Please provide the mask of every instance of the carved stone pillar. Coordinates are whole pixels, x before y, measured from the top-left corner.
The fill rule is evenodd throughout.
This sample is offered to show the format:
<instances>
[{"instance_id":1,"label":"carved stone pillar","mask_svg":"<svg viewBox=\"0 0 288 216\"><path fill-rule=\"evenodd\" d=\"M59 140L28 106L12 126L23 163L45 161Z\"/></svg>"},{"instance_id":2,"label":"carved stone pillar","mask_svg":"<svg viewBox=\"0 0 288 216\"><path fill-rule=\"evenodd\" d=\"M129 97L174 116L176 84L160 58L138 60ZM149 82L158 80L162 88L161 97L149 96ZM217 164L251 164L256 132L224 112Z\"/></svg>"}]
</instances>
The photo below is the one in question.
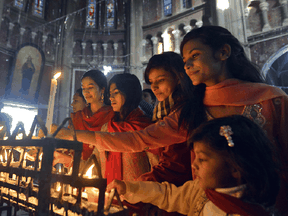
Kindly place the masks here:
<instances>
[{"instance_id":1,"label":"carved stone pillar","mask_svg":"<svg viewBox=\"0 0 288 216\"><path fill-rule=\"evenodd\" d=\"M43 50L45 50L45 47L46 41L48 37L49 36L43 35L42 38L42 42Z\"/></svg>"},{"instance_id":2,"label":"carved stone pillar","mask_svg":"<svg viewBox=\"0 0 288 216\"><path fill-rule=\"evenodd\" d=\"M269 23L268 16L268 6L269 6L268 2L261 2L259 5L260 8L262 12L264 25L262 29L262 31L266 31L271 29L271 27Z\"/></svg>"},{"instance_id":3,"label":"carved stone pillar","mask_svg":"<svg viewBox=\"0 0 288 216\"><path fill-rule=\"evenodd\" d=\"M147 42L146 39L143 39L141 43L142 50L141 54L142 53L141 57L141 61L143 62L147 61L146 54L146 49L145 51L146 47Z\"/></svg>"},{"instance_id":4,"label":"carved stone pillar","mask_svg":"<svg viewBox=\"0 0 288 216\"><path fill-rule=\"evenodd\" d=\"M32 42L35 43L35 38L37 34L36 32L31 32L32 38Z\"/></svg>"},{"instance_id":5,"label":"carved stone pillar","mask_svg":"<svg viewBox=\"0 0 288 216\"><path fill-rule=\"evenodd\" d=\"M153 55L158 54L158 37L153 36L151 39L153 43Z\"/></svg>"},{"instance_id":6,"label":"carved stone pillar","mask_svg":"<svg viewBox=\"0 0 288 216\"><path fill-rule=\"evenodd\" d=\"M85 64L85 55L86 57L85 52L86 46L86 42L82 42L81 44L82 48L82 57L81 64Z\"/></svg>"},{"instance_id":7,"label":"carved stone pillar","mask_svg":"<svg viewBox=\"0 0 288 216\"><path fill-rule=\"evenodd\" d=\"M249 19L248 18L249 14L249 10L247 6L244 11L244 18L246 22L246 32L247 36L253 35L252 34L252 33L249 27Z\"/></svg>"},{"instance_id":8,"label":"carved stone pillar","mask_svg":"<svg viewBox=\"0 0 288 216\"><path fill-rule=\"evenodd\" d=\"M11 48L12 47L10 43L12 33L13 27L14 29L14 24L13 23L9 23L9 32L8 36L7 47Z\"/></svg>"},{"instance_id":9,"label":"carved stone pillar","mask_svg":"<svg viewBox=\"0 0 288 216\"><path fill-rule=\"evenodd\" d=\"M180 32L181 34L180 30L176 29L177 30L173 30L172 33L174 35L175 41L175 47L174 52L181 54L180 53Z\"/></svg>"},{"instance_id":10,"label":"carved stone pillar","mask_svg":"<svg viewBox=\"0 0 288 216\"><path fill-rule=\"evenodd\" d=\"M188 25L186 25L185 27L184 25L184 29L186 33L186 34L192 30L192 26Z\"/></svg>"},{"instance_id":11,"label":"carved stone pillar","mask_svg":"<svg viewBox=\"0 0 288 216\"><path fill-rule=\"evenodd\" d=\"M285 26L283 25L288 25L288 4L287 0L279 0L280 3L283 9L283 17L284 15L282 25Z\"/></svg>"},{"instance_id":12,"label":"carved stone pillar","mask_svg":"<svg viewBox=\"0 0 288 216\"><path fill-rule=\"evenodd\" d=\"M96 57L96 55L97 43L92 43L93 51L93 59L91 63L93 64L97 64Z\"/></svg>"},{"instance_id":13,"label":"carved stone pillar","mask_svg":"<svg viewBox=\"0 0 288 216\"><path fill-rule=\"evenodd\" d=\"M107 43L103 43L102 45L104 50L103 63L103 65L107 64L107 58L106 60L107 54L107 50L108 44Z\"/></svg>"},{"instance_id":14,"label":"carved stone pillar","mask_svg":"<svg viewBox=\"0 0 288 216\"><path fill-rule=\"evenodd\" d=\"M21 27L20 30L20 44L22 44L24 32L25 32L25 28Z\"/></svg>"},{"instance_id":15,"label":"carved stone pillar","mask_svg":"<svg viewBox=\"0 0 288 216\"><path fill-rule=\"evenodd\" d=\"M114 51L114 59L113 64L116 65L118 64L118 59L117 61L118 56L117 53L118 47L118 43L114 43L113 45Z\"/></svg>"},{"instance_id":16,"label":"carved stone pillar","mask_svg":"<svg viewBox=\"0 0 288 216\"><path fill-rule=\"evenodd\" d=\"M73 52L72 57L72 61L70 62L75 63L75 62L74 58L75 60L74 50L76 43L74 40L73 45L73 50L72 48Z\"/></svg>"}]
</instances>

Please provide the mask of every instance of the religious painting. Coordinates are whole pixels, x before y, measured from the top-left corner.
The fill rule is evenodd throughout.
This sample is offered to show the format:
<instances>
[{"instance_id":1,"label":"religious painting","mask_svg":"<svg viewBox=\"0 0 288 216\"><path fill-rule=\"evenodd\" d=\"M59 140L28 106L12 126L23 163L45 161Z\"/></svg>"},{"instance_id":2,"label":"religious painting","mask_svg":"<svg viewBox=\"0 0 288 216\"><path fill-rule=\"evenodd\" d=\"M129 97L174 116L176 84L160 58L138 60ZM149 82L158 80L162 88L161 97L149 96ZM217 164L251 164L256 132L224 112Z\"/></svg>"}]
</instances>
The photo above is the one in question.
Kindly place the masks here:
<instances>
[{"instance_id":1,"label":"religious painting","mask_svg":"<svg viewBox=\"0 0 288 216\"><path fill-rule=\"evenodd\" d=\"M10 80L7 86L7 91L6 97L10 99L17 98L17 100L21 100L33 102L37 102L40 88L45 60L44 52L36 45L32 44L22 44L16 52L14 61L12 69L10 75Z\"/></svg>"}]
</instances>

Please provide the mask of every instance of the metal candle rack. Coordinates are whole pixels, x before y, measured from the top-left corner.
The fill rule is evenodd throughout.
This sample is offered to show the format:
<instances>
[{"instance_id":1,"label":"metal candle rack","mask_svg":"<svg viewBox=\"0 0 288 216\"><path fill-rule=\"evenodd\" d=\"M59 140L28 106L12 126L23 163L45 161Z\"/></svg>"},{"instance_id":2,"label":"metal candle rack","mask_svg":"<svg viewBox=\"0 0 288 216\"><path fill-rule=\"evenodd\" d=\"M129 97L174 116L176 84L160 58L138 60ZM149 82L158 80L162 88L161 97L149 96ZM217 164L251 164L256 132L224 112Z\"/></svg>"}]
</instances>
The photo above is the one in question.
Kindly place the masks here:
<instances>
[{"instance_id":1,"label":"metal candle rack","mask_svg":"<svg viewBox=\"0 0 288 216\"><path fill-rule=\"evenodd\" d=\"M74 141L61 140L53 138L67 122L72 120L69 118L65 119L52 136L47 138L47 130L41 118L36 115L29 134L26 138L23 125L18 124L12 135L6 140L0 140L0 203L2 207L0 207L0 215L2 210L7 211L7 215L11 214L11 206L15 208L14 216L19 209L29 212L30 215L39 215L43 216L50 215L69 215L69 212L81 215L111 215L120 216L128 215L128 210L122 206L117 192L112 192L104 209L105 197L105 192L107 184L107 179L102 178L99 163L94 155L91 156L81 172L79 172L82 148L82 144L76 140L76 134L74 133ZM53 154L56 149L64 149L68 151L73 151L73 166L69 175L53 172ZM82 197L82 190L86 187L91 187L98 188L99 192L98 199L98 204L90 203L86 199ZM98 178L88 179L83 177L84 170L87 170L87 165L94 163L98 174ZM42 139L32 139L32 135L38 123L46 138ZM117 197L117 209L120 211L109 212L112 202L114 196L114 202ZM14 140L19 132L23 132L24 138L21 140ZM60 184L61 188L58 192L54 187L56 183ZM27 164L27 155L35 159ZM63 214L59 214L59 212L55 212L55 207L63 210ZM92 204L94 204L94 208L91 208ZM30 153L34 151L33 156ZM76 193L70 192L75 190ZM72 130L74 131L73 125Z\"/></svg>"}]
</instances>

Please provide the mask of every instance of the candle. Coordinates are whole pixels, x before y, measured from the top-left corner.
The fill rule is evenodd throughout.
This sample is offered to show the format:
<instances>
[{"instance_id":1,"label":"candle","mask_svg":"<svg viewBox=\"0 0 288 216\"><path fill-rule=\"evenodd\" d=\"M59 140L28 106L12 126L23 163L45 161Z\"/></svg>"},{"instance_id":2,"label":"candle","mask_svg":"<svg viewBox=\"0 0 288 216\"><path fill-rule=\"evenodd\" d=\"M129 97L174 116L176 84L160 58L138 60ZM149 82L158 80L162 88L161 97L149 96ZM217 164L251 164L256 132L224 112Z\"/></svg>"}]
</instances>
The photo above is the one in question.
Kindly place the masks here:
<instances>
[{"instance_id":1,"label":"candle","mask_svg":"<svg viewBox=\"0 0 288 216\"><path fill-rule=\"evenodd\" d=\"M51 80L51 86L49 100L47 113L46 126L47 129L50 134L51 132L51 128L50 128L52 124L53 120L53 116L54 108L55 98L57 87L57 77L58 79L61 75L61 72L57 72Z\"/></svg>"}]
</instances>

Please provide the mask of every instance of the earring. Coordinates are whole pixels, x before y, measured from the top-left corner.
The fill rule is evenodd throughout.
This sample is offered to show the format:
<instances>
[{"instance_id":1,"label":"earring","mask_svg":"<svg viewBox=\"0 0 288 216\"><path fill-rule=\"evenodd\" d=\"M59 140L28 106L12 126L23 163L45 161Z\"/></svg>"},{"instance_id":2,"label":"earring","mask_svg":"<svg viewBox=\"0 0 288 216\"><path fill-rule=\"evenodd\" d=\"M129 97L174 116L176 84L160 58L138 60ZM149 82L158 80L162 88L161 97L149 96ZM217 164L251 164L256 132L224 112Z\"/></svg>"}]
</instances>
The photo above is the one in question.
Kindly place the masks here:
<instances>
[{"instance_id":1,"label":"earring","mask_svg":"<svg viewBox=\"0 0 288 216\"><path fill-rule=\"evenodd\" d=\"M104 94L101 94L101 100L103 103L104 99Z\"/></svg>"}]
</instances>

